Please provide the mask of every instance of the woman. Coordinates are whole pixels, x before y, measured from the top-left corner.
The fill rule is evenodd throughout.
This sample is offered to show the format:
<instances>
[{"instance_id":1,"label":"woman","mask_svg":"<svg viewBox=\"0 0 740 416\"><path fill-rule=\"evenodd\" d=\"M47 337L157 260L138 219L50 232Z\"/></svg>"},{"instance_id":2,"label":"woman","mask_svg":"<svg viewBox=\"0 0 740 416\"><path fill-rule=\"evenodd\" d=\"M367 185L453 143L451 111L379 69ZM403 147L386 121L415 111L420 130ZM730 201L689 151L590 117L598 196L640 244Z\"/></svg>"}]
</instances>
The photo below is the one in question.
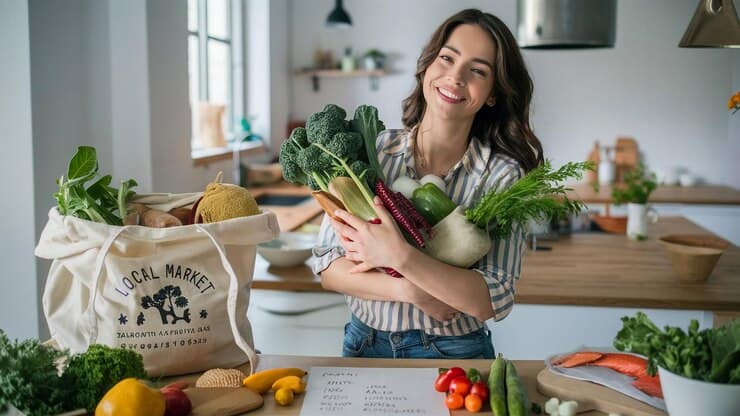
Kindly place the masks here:
<instances>
[{"instance_id":1,"label":"woman","mask_svg":"<svg viewBox=\"0 0 740 416\"><path fill-rule=\"evenodd\" d=\"M403 104L403 130L386 130L377 137L378 158L389 184L403 174L417 179L429 173L444 178L447 194L459 205L468 206L492 187L508 187L543 161L541 144L529 127L529 106L532 94L532 83L514 38L503 22L491 14L471 9L461 11L448 19L435 31L418 60L415 89ZM470 269L454 267L429 257L406 242L389 214L376 197L376 208L382 224L369 224L342 210L336 213L346 224L324 218L316 250L314 272L320 274L324 288L345 294L353 316L345 328L343 356L399 358L494 358L494 347L484 321L490 318L501 320L511 311L514 300L514 281L519 276L525 239L521 230L508 240L495 240L489 253ZM391 267L405 276L397 279L378 271L377 267Z\"/></svg>"}]
</instances>

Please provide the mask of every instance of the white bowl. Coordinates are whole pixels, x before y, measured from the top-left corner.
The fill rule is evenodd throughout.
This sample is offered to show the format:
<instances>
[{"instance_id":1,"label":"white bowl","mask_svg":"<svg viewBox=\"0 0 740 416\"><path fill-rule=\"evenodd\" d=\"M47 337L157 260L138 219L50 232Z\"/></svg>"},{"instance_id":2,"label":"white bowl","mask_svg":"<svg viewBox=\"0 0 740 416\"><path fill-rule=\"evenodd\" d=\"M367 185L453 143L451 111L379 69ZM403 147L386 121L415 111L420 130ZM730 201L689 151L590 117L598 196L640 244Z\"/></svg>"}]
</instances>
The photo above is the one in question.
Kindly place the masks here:
<instances>
[{"instance_id":1,"label":"white bowl","mask_svg":"<svg viewBox=\"0 0 740 416\"><path fill-rule=\"evenodd\" d=\"M282 232L277 239L257 245L257 252L273 266L282 267L288 267L301 265L310 257L317 238L317 234L296 232Z\"/></svg>"},{"instance_id":2,"label":"white bowl","mask_svg":"<svg viewBox=\"0 0 740 416\"><path fill-rule=\"evenodd\" d=\"M691 379L676 374L659 367L659 374L661 386L668 413L672 416L694 416L701 415L724 416L736 416L740 407L740 384L720 384Z\"/></svg>"}]
</instances>

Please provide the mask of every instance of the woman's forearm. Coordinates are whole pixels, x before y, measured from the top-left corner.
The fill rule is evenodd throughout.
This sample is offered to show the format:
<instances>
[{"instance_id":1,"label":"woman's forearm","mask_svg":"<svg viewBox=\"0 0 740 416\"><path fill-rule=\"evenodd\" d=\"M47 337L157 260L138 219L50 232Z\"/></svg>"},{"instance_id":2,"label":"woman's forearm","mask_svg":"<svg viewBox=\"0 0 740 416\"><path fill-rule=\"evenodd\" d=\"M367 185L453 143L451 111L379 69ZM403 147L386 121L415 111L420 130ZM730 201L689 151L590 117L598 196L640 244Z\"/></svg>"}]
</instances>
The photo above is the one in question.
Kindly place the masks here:
<instances>
[{"instance_id":1,"label":"woman's forearm","mask_svg":"<svg viewBox=\"0 0 740 416\"><path fill-rule=\"evenodd\" d=\"M408 301L407 297L401 287L400 279L393 278L386 274L381 272L371 271L360 273L351 273L349 272L356 264L353 262L343 257L332 262L329 267L320 273L322 286L325 289L369 300L397 301L406 302Z\"/></svg>"},{"instance_id":2,"label":"woman's forearm","mask_svg":"<svg viewBox=\"0 0 740 416\"><path fill-rule=\"evenodd\" d=\"M452 266L439 261L410 246L404 251L398 264L393 267L412 283L432 296L460 311L484 321L495 316L487 284L477 271Z\"/></svg>"}]
</instances>

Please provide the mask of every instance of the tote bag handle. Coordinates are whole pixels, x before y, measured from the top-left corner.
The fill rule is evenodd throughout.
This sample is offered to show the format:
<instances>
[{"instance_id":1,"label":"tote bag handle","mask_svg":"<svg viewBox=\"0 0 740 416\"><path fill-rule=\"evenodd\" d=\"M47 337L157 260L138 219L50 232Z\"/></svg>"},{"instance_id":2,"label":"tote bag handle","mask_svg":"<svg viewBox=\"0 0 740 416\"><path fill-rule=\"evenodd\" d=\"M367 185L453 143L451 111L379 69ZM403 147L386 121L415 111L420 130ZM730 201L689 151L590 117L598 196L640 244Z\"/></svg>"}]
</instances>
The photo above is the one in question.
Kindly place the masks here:
<instances>
[{"instance_id":1,"label":"tote bag handle","mask_svg":"<svg viewBox=\"0 0 740 416\"><path fill-rule=\"evenodd\" d=\"M239 286L237 276L226 255L225 249L212 232L200 224L194 224L198 230L206 235L216 248L222 264L230 279L227 301L227 311L232 334L237 345L247 356L250 363L250 374L254 371L257 361L257 354L242 336L239 330L236 318L236 308ZM112 245L118 238L122 234L132 226L124 226L115 230L105 241L101 247L97 257L94 272L95 277L91 290L87 316L87 321L89 330L88 339L88 345L94 344L97 338L98 330L95 308L95 302L103 273L104 261Z\"/></svg>"}]
</instances>

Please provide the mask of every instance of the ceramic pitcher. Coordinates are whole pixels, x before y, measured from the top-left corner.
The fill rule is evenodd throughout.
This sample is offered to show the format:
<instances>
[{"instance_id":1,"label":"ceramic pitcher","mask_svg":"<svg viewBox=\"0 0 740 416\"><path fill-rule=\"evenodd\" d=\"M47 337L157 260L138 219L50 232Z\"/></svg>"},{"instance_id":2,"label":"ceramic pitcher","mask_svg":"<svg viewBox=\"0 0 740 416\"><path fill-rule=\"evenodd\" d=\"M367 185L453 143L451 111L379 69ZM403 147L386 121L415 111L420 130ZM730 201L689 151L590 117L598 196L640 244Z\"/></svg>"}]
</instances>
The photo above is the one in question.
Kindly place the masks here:
<instances>
[{"instance_id":1,"label":"ceramic pitcher","mask_svg":"<svg viewBox=\"0 0 740 416\"><path fill-rule=\"evenodd\" d=\"M630 239L637 240L643 240L647 238L648 232L648 222L653 223L657 222L659 216L657 212L653 207L646 204L630 203L628 205L627 234Z\"/></svg>"}]
</instances>

